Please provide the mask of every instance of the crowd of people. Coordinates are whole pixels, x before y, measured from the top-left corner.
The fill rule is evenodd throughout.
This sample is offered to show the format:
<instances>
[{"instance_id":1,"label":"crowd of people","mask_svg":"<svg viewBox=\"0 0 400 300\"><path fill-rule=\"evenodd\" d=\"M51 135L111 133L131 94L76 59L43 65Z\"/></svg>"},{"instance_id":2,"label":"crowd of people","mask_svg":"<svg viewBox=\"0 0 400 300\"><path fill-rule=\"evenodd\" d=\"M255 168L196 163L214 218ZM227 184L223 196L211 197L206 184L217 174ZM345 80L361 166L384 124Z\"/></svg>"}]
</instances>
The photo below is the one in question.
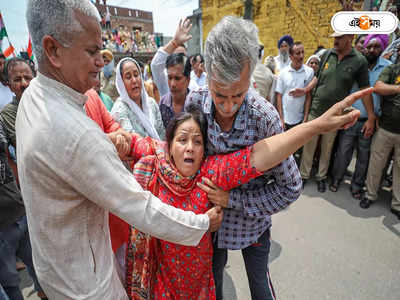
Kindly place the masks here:
<instances>
[{"instance_id":1,"label":"crowd of people","mask_svg":"<svg viewBox=\"0 0 400 300\"><path fill-rule=\"evenodd\" d=\"M120 25L112 29L111 22L111 14L107 6L106 14L102 15L100 13L101 20L103 47L108 49L114 52L127 53L154 53L157 49L157 47L160 43L160 37L152 33L139 29L130 29L124 25Z\"/></svg>"},{"instance_id":2,"label":"crowd of people","mask_svg":"<svg viewBox=\"0 0 400 300\"><path fill-rule=\"evenodd\" d=\"M278 56L267 56L263 64L264 51L255 23L236 17L225 17L209 31L203 54L187 55L185 44L191 37L189 19L181 20L172 41L157 50L151 62L145 65L130 56L123 57L116 65L112 51L105 49L102 26L111 28L106 16L103 21L90 0L28 0L27 21L37 63L37 70L21 58L7 59L0 55L0 161L1 165L0 256L0 299L23 299L19 286L18 261L25 263L40 299L223 299L223 272L227 261L228 249L242 251L252 299L259 300L276 299L268 267L272 215L281 211L298 199L315 166L318 192L325 192L329 173L332 177L328 188L333 192L339 190L355 148L357 152L355 170L352 176L351 193L365 210L377 200L382 174L393 172L393 193L391 210L400 220L400 93L398 88L400 69L397 58L400 53L398 31L392 36L375 34L357 37L353 44L353 35L333 34L333 48L320 48L304 62L305 45L286 34L277 41Z\"/></svg>"}]
</instances>

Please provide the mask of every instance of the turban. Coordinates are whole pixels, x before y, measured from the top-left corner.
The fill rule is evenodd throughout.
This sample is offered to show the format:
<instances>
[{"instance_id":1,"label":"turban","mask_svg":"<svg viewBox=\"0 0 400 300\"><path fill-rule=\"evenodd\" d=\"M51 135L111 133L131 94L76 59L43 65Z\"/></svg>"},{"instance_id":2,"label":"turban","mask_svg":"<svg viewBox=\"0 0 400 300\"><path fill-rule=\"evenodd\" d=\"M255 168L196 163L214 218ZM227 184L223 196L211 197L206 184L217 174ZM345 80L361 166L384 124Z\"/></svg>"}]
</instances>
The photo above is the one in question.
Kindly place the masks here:
<instances>
[{"instance_id":1,"label":"turban","mask_svg":"<svg viewBox=\"0 0 400 300\"><path fill-rule=\"evenodd\" d=\"M106 56L110 61L113 59L113 55L111 51L107 49L105 49L101 51L102 56Z\"/></svg>"},{"instance_id":2,"label":"turban","mask_svg":"<svg viewBox=\"0 0 400 300\"><path fill-rule=\"evenodd\" d=\"M289 35L285 35L281 37L278 42L278 47L279 49L281 45L284 41L285 42L290 46L293 45L294 42L292 37Z\"/></svg>"},{"instance_id":3,"label":"turban","mask_svg":"<svg viewBox=\"0 0 400 300\"><path fill-rule=\"evenodd\" d=\"M366 38L363 45L365 49L367 45L372 39L377 39L377 41L381 44L382 50L383 51L387 47L389 40L389 36L385 34L368 34Z\"/></svg>"}]
</instances>

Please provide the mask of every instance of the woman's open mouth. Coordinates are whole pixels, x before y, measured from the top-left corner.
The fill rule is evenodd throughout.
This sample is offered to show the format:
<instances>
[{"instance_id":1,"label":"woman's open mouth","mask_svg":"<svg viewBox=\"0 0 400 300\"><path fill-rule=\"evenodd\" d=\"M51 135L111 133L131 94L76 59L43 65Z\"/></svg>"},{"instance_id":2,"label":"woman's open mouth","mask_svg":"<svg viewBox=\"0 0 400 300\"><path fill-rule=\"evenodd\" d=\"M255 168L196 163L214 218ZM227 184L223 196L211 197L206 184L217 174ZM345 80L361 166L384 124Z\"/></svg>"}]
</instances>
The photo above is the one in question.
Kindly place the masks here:
<instances>
[{"instance_id":1,"label":"woman's open mouth","mask_svg":"<svg viewBox=\"0 0 400 300\"><path fill-rule=\"evenodd\" d=\"M185 158L184 161L185 163L192 164L194 163L194 159L189 158Z\"/></svg>"}]
</instances>

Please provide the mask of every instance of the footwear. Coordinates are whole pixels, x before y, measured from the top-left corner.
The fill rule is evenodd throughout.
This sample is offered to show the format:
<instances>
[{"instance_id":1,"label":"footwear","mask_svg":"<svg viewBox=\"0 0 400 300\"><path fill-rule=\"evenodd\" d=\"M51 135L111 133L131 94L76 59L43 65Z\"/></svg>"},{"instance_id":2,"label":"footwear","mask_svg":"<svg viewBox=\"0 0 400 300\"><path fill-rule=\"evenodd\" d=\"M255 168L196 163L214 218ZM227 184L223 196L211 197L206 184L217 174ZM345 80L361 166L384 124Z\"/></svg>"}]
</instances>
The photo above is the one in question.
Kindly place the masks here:
<instances>
[{"instance_id":1,"label":"footwear","mask_svg":"<svg viewBox=\"0 0 400 300\"><path fill-rule=\"evenodd\" d=\"M400 221L400 211L396 210L392 208L390 211L396 216L397 216L397 217Z\"/></svg>"},{"instance_id":2,"label":"footwear","mask_svg":"<svg viewBox=\"0 0 400 300\"><path fill-rule=\"evenodd\" d=\"M350 189L352 196L354 199L359 200L362 198L363 192L362 190L354 190Z\"/></svg>"},{"instance_id":3,"label":"footwear","mask_svg":"<svg viewBox=\"0 0 400 300\"><path fill-rule=\"evenodd\" d=\"M364 197L361 201L360 200L359 206L364 209L368 209L373 202L370 200Z\"/></svg>"},{"instance_id":4,"label":"footwear","mask_svg":"<svg viewBox=\"0 0 400 300\"><path fill-rule=\"evenodd\" d=\"M26 268L25 264L21 261L17 261L16 263L16 267L17 271L20 271L25 269Z\"/></svg>"},{"instance_id":5,"label":"footwear","mask_svg":"<svg viewBox=\"0 0 400 300\"><path fill-rule=\"evenodd\" d=\"M335 179L333 179L329 187L330 191L335 192L337 192L340 184L340 181Z\"/></svg>"},{"instance_id":6,"label":"footwear","mask_svg":"<svg viewBox=\"0 0 400 300\"><path fill-rule=\"evenodd\" d=\"M37 295L41 300L48 300L48 299L44 292L40 291L39 292L38 290Z\"/></svg>"},{"instance_id":7,"label":"footwear","mask_svg":"<svg viewBox=\"0 0 400 300\"><path fill-rule=\"evenodd\" d=\"M317 181L318 189L318 190L320 193L324 193L326 190L326 182L323 178L323 180Z\"/></svg>"}]
</instances>

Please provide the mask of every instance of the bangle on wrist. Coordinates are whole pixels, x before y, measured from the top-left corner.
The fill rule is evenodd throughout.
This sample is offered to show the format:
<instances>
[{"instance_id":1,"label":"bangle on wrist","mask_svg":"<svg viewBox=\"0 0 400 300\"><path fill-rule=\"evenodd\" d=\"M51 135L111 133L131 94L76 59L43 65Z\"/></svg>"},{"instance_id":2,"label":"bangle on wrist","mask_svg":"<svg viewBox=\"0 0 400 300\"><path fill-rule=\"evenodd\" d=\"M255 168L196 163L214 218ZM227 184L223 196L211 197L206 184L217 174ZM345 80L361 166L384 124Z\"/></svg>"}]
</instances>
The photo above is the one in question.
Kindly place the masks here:
<instances>
[{"instance_id":1,"label":"bangle on wrist","mask_svg":"<svg viewBox=\"0 0 400 300\"><path fill-rule=\"evenodd\" d=\"M179 47L178 43L173 39L172 38L171 42L174 47L177 48Z\"/></svg>"}]
</instances>

